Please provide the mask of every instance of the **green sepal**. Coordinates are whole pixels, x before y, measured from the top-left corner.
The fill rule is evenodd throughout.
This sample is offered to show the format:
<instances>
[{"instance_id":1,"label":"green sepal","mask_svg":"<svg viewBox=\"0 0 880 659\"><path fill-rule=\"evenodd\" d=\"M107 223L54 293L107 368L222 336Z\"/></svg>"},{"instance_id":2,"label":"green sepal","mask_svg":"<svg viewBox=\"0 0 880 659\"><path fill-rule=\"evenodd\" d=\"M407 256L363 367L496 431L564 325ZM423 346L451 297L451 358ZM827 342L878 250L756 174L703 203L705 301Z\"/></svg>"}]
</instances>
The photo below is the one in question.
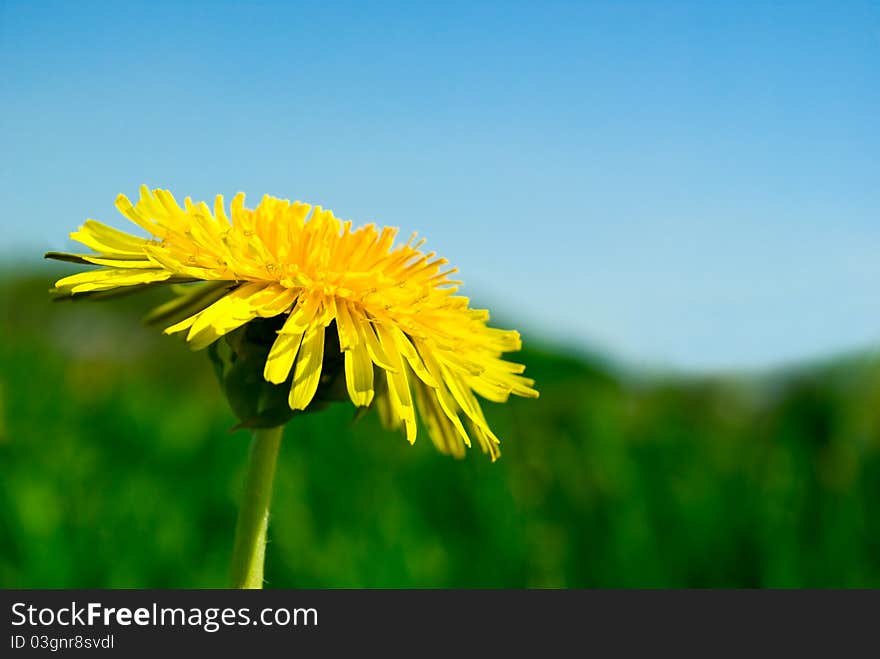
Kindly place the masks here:
<instances>
[{"instance_id":1,"label":"green sepal","mask_svg":"<svg viewBox=\"0 0 880 659\"><path fill-rule=\"evenodd\" d=\"M224 393L234 413L240 421L232 430L243 428L269 428L286 424L293 416L323 410L333 402L348 400L344 377L344 359L339 347L335 328L332 324L326 330L324 358L321 377L315 397L305 411L293 411L288 402L294 369L284 383L274 385L263 378L263 370L270 350L285 317L267 319L256 319L230 333L209 347L208 354Z\"/></svg>"},{"instance_id":2,"label":"green sepal","mask_svg":"<svg viewBox=\"0 0 880 659\"><path fill-rule=\"evenodd\" d=\"M174 286L176 297L153 309L144 318L144 323L152 325L161 323L168 325L172 325L198 313L227 295L236 287L228 282L206 282L194 284Z\"/></svg>"}]
</instances>

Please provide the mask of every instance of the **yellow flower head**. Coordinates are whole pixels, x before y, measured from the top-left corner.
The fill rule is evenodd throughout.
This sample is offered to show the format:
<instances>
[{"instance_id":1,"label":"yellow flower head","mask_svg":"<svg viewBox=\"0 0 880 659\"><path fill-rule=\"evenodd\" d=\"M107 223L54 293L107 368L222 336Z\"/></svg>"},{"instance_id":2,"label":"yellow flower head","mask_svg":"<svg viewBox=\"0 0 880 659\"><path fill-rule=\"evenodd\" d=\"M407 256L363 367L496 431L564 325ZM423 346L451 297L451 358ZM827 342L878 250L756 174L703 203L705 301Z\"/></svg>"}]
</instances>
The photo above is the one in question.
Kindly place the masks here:
<instances>
[{"instance_id":1,"label":"yellow flower head","mask_svg":"<svg viewBox=\"0 0 880 659\"><path fill-rule=\"evenodd\" d=\"M521 349L519 333L488 327L489 312L469 308L467 298L455 295L459 282L448 278L456 269L442 270L448 261L420 250L425 240L393 246L397 230L369 225L354 229L322 207L265 196L255 209L245 208L242 192L234 197L229 218L219 194L213 208L186 198L182 209L169 191L142 186L137 205L121 194L115 203L120 212L153 236L141 239L90 219L70 237L94 250L94 254L51 254L47 256L104 266L58 280L56 291L72 296L161 283L207 282L184 287L177 298L154 311L154 318L186 317L165 329L168 334L184 332L192 349L205 348L224 335L256 319L278 317L279 325L263 368L264 380L277 385L290 383L288 402L291 410L306 410L320 384L325 356L325 333L335 331L343 358L346 390L356 407L377 406L384 421L393 428L402 426L410 443L416 439L416 408L438 449L460 457L473 438L494 459L499 455L498 440L489 427L474 393L490 401L505 402L510 394L537 398L533 380L521 376L524 366L502 360L502 353Z\"/></svg>"}]
</instances>

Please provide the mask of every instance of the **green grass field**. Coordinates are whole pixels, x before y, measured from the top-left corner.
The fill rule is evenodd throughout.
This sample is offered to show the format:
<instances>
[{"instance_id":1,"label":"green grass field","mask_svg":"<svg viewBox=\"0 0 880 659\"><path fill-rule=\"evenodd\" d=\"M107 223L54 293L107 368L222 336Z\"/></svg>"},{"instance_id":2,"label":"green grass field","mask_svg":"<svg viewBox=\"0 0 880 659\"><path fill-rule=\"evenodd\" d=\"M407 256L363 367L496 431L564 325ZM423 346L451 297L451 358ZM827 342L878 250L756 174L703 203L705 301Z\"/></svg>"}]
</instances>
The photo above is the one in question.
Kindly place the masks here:
<instances>
[{"instance_id":1,"label":"green grass field","mask_svg":"<svg viewBox=\"0 0 880 659\"><path fill-rule=\"evenodd\" d=\"M493 464L477 450L460 462L437 453L424 432L412 448L400 435L383 430L372 413L354 423L351 404L294 419L287 427L278 470L266 570L268 587L880 587L880 360L870 355L750 379L637 377L603 363L540 347L540 337L524 336L527 349L515 357L537 381L542 398L484 407L502 443L502 459ZM139 322L157 297L145 294L110 302L51 303L47 294L53 270L27 278L4 278L0 291L3 319L0 341L0 587L225 587L249 434L229 431L235 421L222 396L207 357Z\"/></svg>"}]
</instances>

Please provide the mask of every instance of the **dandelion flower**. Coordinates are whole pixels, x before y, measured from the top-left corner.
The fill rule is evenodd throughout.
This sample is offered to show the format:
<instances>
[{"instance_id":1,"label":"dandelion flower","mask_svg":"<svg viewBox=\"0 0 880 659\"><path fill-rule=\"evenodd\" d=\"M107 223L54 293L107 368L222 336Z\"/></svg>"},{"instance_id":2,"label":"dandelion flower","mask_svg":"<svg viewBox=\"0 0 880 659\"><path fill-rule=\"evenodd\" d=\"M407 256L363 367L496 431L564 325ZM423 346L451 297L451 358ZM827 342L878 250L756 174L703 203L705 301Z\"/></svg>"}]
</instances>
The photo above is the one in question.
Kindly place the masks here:
<instances>
[{"instance_id":1,"label":"dandelion flower","mask_svg":"<svg viewBox=\"0 0 880 659\"><path fill-rule=\"evenodd\" d=\"M150 234L148 238L133 236L91 219L70 236L95 252L88 254L49 253L49 257L101 267L59 279L55 291L66 296L97 295L161 284L177 284L177 297L153 311L152 320L177 320L163 331L168 334L183 334L192 349L204 349L222 337L258 319L274 319L277 324L262 369L263 379L273 385L284 385L290 411L306 410L315 398L331 348L341 360L347 397L358 407L376 407L385 425L402 429L411 444L417 437L417 412L438 450L459 457L474 441L495 460L499 442L486 420L476 395L493 402L505 402L511 394L537 398L533 380L523 376L524 366L503 360L501 354L521 349L518 332L488 327L489 312L470 308L468 298L455 294L461 282L451 279L446 259L421 251L424 241L413 236L404 244L394 246L397 229L370 224L356 229L324 208L265 196L254 210L244 207L244 194L235 195L227 215L222 196L217 196L213 208L186 198L182 208L168 190L142 188L136 205L122 194L115 200L119 212Z\"/></svg>"}]
</instances>

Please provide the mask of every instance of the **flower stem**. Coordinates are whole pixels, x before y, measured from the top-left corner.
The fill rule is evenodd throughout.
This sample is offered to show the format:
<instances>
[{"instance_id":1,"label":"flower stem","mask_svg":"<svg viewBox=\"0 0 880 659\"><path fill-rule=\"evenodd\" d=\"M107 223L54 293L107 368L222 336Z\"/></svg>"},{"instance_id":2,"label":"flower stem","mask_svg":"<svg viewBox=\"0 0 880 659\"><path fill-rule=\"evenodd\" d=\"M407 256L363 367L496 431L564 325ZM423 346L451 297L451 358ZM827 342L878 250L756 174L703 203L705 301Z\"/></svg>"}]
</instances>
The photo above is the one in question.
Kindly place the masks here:
<instances>
[{"instance_id":1,"label":"flower stem","mask_svg":"<svg viewBox=\"0 0 880 659\"><path fill-rule=\"evenodd\" d=\"M261 589L263 584L265 549L274 474L283 431L283 425L272 428L254 430L250 451L248 467L236 530L232 561L232 584L234 588L245 589Z\"/></svg>"}]
</instances>

